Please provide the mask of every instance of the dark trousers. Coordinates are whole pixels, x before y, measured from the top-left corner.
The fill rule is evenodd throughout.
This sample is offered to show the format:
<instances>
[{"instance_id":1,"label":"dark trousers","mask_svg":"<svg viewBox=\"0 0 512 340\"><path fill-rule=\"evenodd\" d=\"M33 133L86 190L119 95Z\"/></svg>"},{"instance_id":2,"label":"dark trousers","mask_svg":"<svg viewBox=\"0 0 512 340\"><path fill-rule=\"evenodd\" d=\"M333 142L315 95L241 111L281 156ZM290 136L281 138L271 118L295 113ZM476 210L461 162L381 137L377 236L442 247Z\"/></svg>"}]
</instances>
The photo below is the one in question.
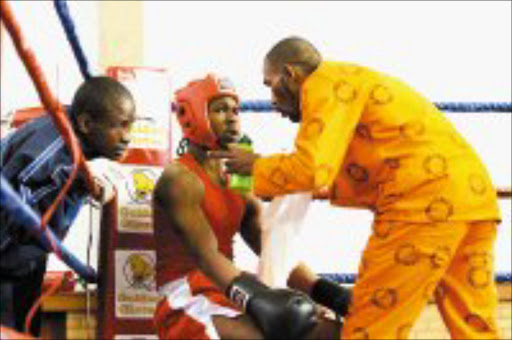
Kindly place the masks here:
<instances>
[{"instance_id":1,"label":"dark trousers","mask_svg":"<svg viewBox=\"0 0 512 340\"><path fill-rule=\"evenodd\" d=\"M8 275L0 274L0 321L2 325L16 329L17 331L24 332L25 324L25 320L30 310L41 294L41 288L46 268L46 260L38 263L36 267L26 275L19 277L15 277ZM30 333L35 336L39 336L41 327L41 316L39 310L32 320Z\"/></svg>"}]
</instances>

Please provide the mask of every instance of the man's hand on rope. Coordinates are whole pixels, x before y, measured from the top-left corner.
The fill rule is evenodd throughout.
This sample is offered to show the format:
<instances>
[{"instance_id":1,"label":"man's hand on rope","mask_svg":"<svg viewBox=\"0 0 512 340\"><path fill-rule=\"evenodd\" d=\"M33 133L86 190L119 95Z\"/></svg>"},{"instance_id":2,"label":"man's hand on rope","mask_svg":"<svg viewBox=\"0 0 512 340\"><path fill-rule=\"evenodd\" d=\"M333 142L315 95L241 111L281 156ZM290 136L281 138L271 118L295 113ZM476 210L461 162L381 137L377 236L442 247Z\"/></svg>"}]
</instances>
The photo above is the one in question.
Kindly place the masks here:
<instances>
[{"instance_id":1,"label":"man's hand on rope","mask_svg":"<svg viewBox=\"0 0 512 340\"><path fill-rule=\"evenodd\" d=\"M118 168L118 164L109 160L101 158L86 162L87 163L95 181L98 185L98 190L90 194L94 200L102 204L105 204L111 201L115 196L117 191L115 182L120 183L122 178L122 174Z\"/></svg>"}]
</instances>

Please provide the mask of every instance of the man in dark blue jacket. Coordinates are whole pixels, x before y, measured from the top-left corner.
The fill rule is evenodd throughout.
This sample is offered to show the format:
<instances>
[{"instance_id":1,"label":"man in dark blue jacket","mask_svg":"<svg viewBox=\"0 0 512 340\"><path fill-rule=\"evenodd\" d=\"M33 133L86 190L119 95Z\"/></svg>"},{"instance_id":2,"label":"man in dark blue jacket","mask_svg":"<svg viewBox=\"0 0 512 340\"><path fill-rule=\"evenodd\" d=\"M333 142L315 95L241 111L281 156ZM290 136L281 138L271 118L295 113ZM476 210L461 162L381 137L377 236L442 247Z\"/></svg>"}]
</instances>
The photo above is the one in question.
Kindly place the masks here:
<instances>
[{"instance_id":1,"label":"man in dark blue jacket","mask_svg":"<svg viewBox=\"0 0 512 340\"><path fill-rule=\"evenodd\" d=\"M27 124L1 140L0 158L1 172L20 196L33 210L42 215L55 199L69 175L72 167L72 161L69 151L50 117L46 115ZM103 157L113 160L119 159L125 151L130 141L129 130L135 118L135 102L129 91L119 81L106 77L94 77L84 82L74 96L68 114L87 160ZM35 301L40 296L43 277L46 269L47 253L35 238L28 236L22 227L17 224L15 216L8 216L5 211L0 211L0 324L23 331L26 315ZM86 187L84 178L79 174L62 202L57 208L50 221L49 226L60 239L64 238L89 193ZM35 335L39 334L40 322L37 317L30 332Z\"/></svg>"}]
</instances>

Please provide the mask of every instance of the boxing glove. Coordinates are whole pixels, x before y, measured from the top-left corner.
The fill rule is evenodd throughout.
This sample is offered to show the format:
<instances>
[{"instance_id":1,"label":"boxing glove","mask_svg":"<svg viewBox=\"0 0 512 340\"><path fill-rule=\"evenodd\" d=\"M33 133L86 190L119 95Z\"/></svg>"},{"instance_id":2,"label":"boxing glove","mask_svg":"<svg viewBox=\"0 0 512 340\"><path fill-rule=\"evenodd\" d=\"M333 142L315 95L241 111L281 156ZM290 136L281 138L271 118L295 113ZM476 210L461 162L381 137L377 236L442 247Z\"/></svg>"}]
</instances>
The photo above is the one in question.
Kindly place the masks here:
<instances>
[{"instance_id":1,"label":"boxing glove","mask_svg":"<svg viewBox=\"0 0 512 340\"><path fill-rule=\"evenodd\" d=\"M232 281L227 290L227 296L236 304L244 309L248 315L252 318L256 325L262 332L265 338L274 339L298 339L302 338L317 325L318 321L317 316L317 308L311 299L300 292L287 289L271 289L259 281L254 276L244 273Z\"/></svg>"}]
</instances>

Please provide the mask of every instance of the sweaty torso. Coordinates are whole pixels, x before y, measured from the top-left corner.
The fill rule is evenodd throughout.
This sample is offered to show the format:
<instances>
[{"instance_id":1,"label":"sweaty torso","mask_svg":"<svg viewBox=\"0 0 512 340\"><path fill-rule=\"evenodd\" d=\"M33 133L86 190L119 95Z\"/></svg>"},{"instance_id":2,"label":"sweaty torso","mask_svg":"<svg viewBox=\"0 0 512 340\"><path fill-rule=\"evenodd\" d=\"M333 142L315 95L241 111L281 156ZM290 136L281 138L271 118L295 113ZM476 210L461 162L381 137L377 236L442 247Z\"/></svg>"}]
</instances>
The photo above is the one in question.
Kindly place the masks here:
<instances>
[{"instance_id":1,"label":"sweaty torso","mask_svg":"<svg viewBox=\"0 0 512 340\"><path fill-rule=\"evenodd\" d=\"M204 198L201 204L201 208L218 242L219 251L229 259L233 258L233 237L239 230L245 209L244 199L237 193L214 182L210 178L190 154L186 154L177 160L198 177L204 186ZM169 282L198 271L199 267L194 257L187 247L182 236L172 226L168 217L168 212L164 211L158 204L154 204L154 230L156 239L157 257L157 285L160 287ZM203 279L204 285L210 285L209 280Z\"/></svg>"}]
</instances>

